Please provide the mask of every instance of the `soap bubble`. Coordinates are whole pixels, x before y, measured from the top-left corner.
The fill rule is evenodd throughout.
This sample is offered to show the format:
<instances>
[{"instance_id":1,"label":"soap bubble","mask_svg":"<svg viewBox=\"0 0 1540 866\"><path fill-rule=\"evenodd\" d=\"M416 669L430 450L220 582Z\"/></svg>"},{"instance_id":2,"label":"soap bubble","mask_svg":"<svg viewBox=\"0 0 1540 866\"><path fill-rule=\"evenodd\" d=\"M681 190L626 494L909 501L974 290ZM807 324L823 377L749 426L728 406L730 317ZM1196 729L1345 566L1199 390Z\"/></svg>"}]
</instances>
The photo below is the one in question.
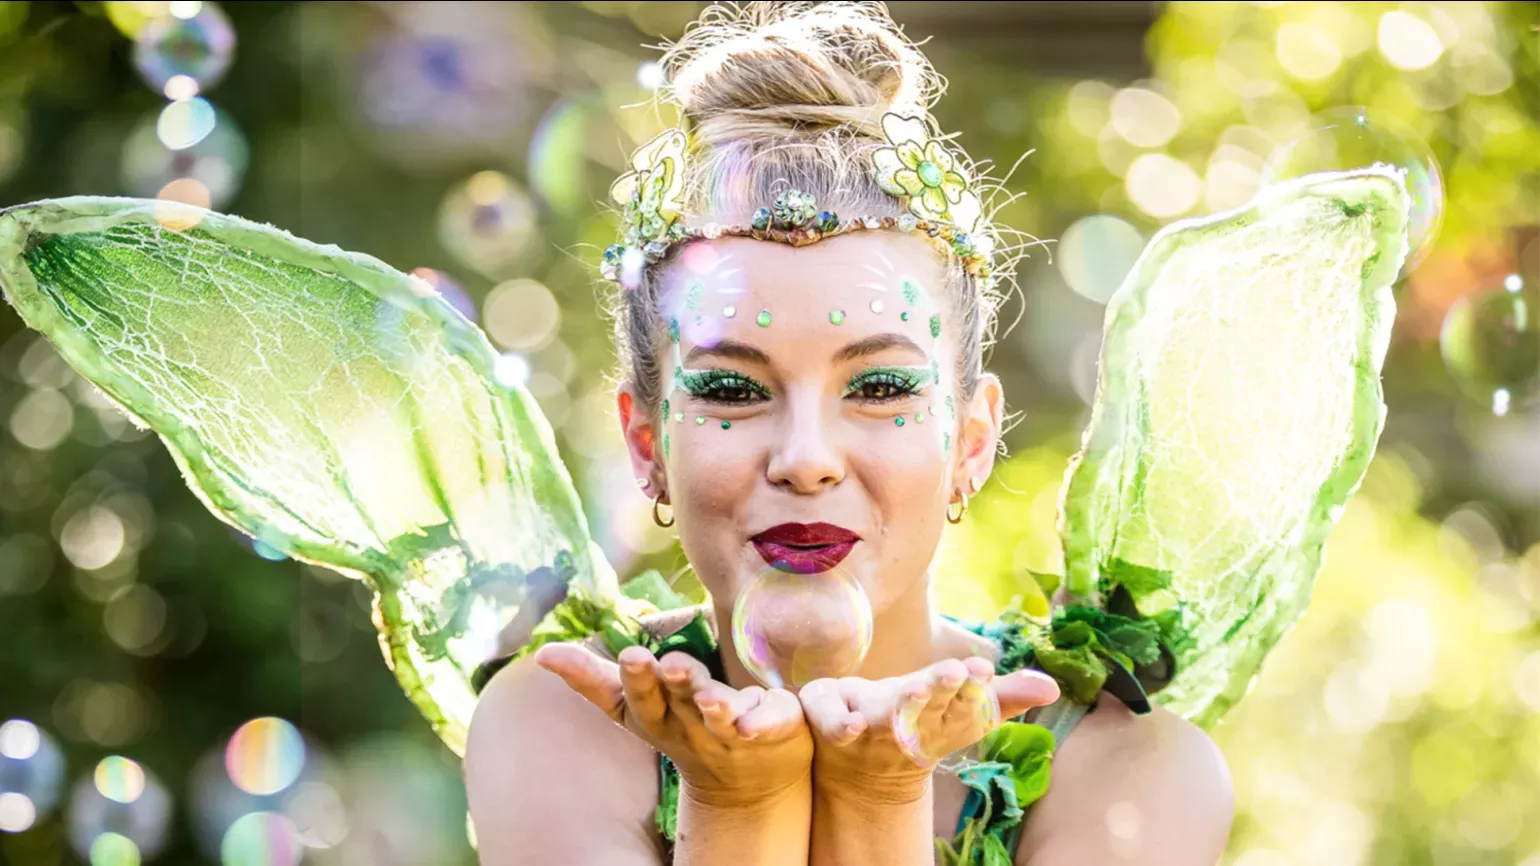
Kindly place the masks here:
<instances>
[{"instance_id":1,"label":"soap bubble","mask_svg":"<svg viewBox=\"0 0 1540 866\"><path fill-rule=\"evenodd\" d=\"M268 795L284 790L297 780L305 762L305 744L298 730L282 718L267 717L255 719L241 726L230 739L226 751L226 767L232 781L241 789L251 794Z\"/></svg>"},{"instance_id":2,"label":"soap bubble","mask_svg":"<svg viewBox=\"0 0 1540 866\"><path fill-rule=\"evenodd\" d=\"M452 189L442 203L439 216L439 237L443 246L464 264L494 279L507 275L527 252L535 231L535 207L529 196L506 175L495 171L481 171Z\"/></svg>"},{"instance_id":3,"label":"soap bubble","mask_svg":"<svg viewBox=\"0 0 1540 866\"><path fill-rule=\"evenodd\" d=\"M62 753L51 736L26 719L13 719L0 724L0 832L23 832L39 819L47 816L57 804L60 796L65 765Z\"/></svg>"},{"instance_id":4,"label":"soap bubble","mask_svg":"<svg viewBox=\"0 0 1540 866\"><path fill-rule=\"evenodd\" d=\"M905 703L895 715L893 726L895 738L901 750L917 764L923 767L934 767L948 757L948 753L939 751L922 740L920 726L925 704ZM953 706L946 710L949 722L957 712L966 713L978 722L981 735L994 729L1001 722L1001 708L993 688L970 678L959 689Z\"/></svg>"},{"instance_id":5,"label":"soap bubble","mask_svg":"<svg viewBox=\"0 0 1540 866\"><path fill-rule=\"evenodd\" d=\"M228 863L286 863L291 844L328 849L346 835L347 818L334 784L337 780L329 760L288 721L273 716L249 721L236 730L224 746L209 750L196 762L189 780L189 809L196 840L207 858ZM265 828L276 834L265 844L256 831ZM252 815L283 817L282 822Z\"/></svg>"},{"instance_id":6,"label":"soap bubble","mask_svg":"<svg viewBox=\"0 0 1540 866\"><path fill-rule=\"evenodd\" d=\"M284 814L272 812L254 812L243 816L232 823L224 835L220 848L220 860L223 866L294 866L300 862L302 850L298 831L293 821Z\"/></svg>"},{"instance_id":7,"label":"soap bubble","mask_svg":"<svg viewBox=\"0 0 1540 866\"><path fill-rule=\"evenodd\" d=\"M239 189L249 160L249 147L243 134L230 116L216 107L212 107L214 124L202 137L180 149L169 148L162 138L161 110L149 114L133 129L124 141L120 164L123 185L129 194L145 198L155 198L172 183L178 181L196 181L207 194L207 202L197 201L198 205L217 209L230 201ZM184 144L189 139L172 137L172 144Z\"/></svg>"},{"instance_id":8,"label":"soap bubble","mask_svg":"<svg viewBox=\"0 0 1540 866\"><path fill-rule=\"evenodd\" d=\"M1441 226L1445 204L1441 172L1430 148L1413 132L1391 119L1362 107L1346 106L1326 110L1312 117L1312 130L1302 137L1274 150L1262 168L1261 185L1324 171L1342 171L1369 167L1377 163L1391 165L1405 171L1404 181L1412 202L1408 223L1408 254L1401 271L1402 278L1414 270L1426 255Z\"/></svg>"},{"instance_id":9,"label":"soap bubble","mask_svg":"<svg viewBox=\"0 0 1540 866\"><path fill-rule=\"evenodd\" d=\"M234 55L235 33L227 16L211 2L198 4L197 12L186 19L174 13L153 18L138 31L133 61L142 79L156 91L162 91L169 80L176 76L185 76L197 82L204 90L217 83L229 68Z\"/></svg>"},{"instance_id":10,"label":"soap bubble","mask_svg":"<svg viewBox=\"0 0 1540 866\"><path fill-rule=\"evenodd\" d=\"M768 566L753 578L736 602L732 617L732 634L738 657L748 672L768 688L797 688L819 678L849 676L863 661L872 641L872 609L862 586L839 567L813 574L795 574Z\"/></svg>"},{"instance_id":11,"label":"soap bubble","mask_svg":"<svg viewBox=\"0 0 1540 866\"><path fill-rule=\"evenodd\" d=\"M1519 275L1509 275L1502 287L1461 296L1449 309L1442 326L1440 344L1446 367L1461 390L1490 407L1493 414L1504 415L1514 406L1531 403L1540 393L1540 300L1534 284L1527 285Z\"/></svg>"},{"instance_id":12,"label":"soap bubble","mask_svg":"<svg viewBox=\"0 0 1540 866\"><path fill-rule=\"evenodd\" d=\"M68 809L68 833L71 845L79 856L96 866L103 864L135 864L158 855L165 844L171 812L171 797L159 780L133 760L119 756L108 756L97 765L91 777L81 779L73 788Z\"/></svg>"}]
</instances>

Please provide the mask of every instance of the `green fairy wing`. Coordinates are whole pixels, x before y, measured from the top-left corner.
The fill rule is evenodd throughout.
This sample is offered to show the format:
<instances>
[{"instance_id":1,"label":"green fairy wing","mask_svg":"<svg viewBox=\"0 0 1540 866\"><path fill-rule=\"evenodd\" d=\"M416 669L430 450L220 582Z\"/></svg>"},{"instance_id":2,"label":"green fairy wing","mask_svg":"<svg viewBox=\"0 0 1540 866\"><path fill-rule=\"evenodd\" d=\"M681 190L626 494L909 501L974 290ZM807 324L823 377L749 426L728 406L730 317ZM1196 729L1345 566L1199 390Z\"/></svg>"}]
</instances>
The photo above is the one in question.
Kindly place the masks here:
<instances>
[{"instance_id":1,"label":"green fairy wing","mask_svg":"<svg viewBox=\"0 0 1540 866\"><path fill-rule=\"evenodd\" d=\"M1395 313L1391 285L1406 254L1407 192L1395 169L1377 168L1315 175L1272 188L1242 210L1168 226L1151 241L1107 309L1096 399L1082 446L1066 473L1059 528L1065 554L1067 591L1082 603L1102 604L1119 584L1129 592L1142 615L1159 623L1176 660L1176 676L1154 699L1205 727L1245 695L1268 652L1306 609L1328 533L1362 478L1380 436L1385 413L1379 379Z\"/></svg>"},{"instance_id":2,"label":"green fairy wing","mask_svg":"<svg viewBox=\"0 0 1540 866\"><path fill-rule=\"evenodd\" d=\"M0 211L0 285L27 324L44 334L71 365L165 442L190 487L217 517L284 553L365 580L376 593L375 618L385 656L405 690L450 746L460 752L475 699L470 676L478 664L525 641L542 615L571 591L601 604L616 596L616 576L590 537L577 495L544 416L525 389L497 383L496 354L484 335L427 285L370 257L308 242L269 226L167 202L83 197L37 202Z\"/></svg>"}]
</instances>

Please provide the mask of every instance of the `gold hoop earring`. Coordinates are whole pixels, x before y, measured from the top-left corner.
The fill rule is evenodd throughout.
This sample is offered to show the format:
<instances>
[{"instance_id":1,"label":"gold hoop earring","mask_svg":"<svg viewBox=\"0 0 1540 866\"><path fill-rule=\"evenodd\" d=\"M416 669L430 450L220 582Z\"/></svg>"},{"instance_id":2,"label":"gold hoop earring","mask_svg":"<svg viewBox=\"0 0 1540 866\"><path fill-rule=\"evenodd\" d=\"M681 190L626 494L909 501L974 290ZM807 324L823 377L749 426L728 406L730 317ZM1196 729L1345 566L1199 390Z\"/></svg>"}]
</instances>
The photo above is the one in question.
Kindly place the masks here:
<instances>
[{"instance_id":1,"label":"gold hoop earring","mask_svg":"<svg viewBox=\"0 0 1540 866\"><path fill-rule=\"evenodd\" d=\"M664 494L661 492L655 497L652 511L654 520L657 525L663 528L667 528L672 527L675 523L675 519L672 513L666 523L663 520L659 511L659 505Z\"/></svg>"},{"instance_id":2,"label":"gold hoop earring","mask_svg":"<svg viewBox=\"0 0 1540 866\"><path fill-rule=\"evenodd\" d=\"M946 515L948 522L954 525L961 523L968 507L968 498L966 494L961 494L961 508L954 519L952 514L951 503L948 504Z\"/></svg>"}]
</instances>

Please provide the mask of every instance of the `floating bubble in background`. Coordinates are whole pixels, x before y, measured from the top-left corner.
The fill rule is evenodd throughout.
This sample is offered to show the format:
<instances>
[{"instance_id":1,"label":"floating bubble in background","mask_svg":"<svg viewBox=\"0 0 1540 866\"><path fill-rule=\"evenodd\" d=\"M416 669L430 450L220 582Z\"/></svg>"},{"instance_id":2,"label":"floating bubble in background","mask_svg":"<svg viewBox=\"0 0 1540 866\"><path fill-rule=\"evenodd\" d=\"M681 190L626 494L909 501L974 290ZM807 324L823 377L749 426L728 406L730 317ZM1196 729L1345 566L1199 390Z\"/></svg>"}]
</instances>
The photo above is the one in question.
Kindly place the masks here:
<instances>
[{"instance_id":1,"label":"floating bubble in background","mask_svg":"<svg viewBox=\"0 0 1540 866\"><path fill-rule=\"evenodd\" d=\"M842 568L810 574L795 574L767 566L752 579L737 600L732 617L732 634L737 654L747 671L768 688L796 688L819 678L844 676L855 670L864 659L872 641L872 609L862 586Z\"/></svg>"},{"instance_id":2,"label":"floating bubble in background","mask_svg":"<svg viewBox=\"0 0 1540 866\"><path fill-rule=\"evenodd\" d=\"M152 17L137 31L134 58L135 66L144 82L159 93L177 75L194 80L203 91L218 83L233 61L236 39L234 30L228 18L215 4L209 2L167 3L167 14Z\"/></svg>"},{"instance_id":3,"label":"floating bubble in background","mask_svg":"<svg viewBox=\"0 0 1540 866\"><path fill-rule=\"evenodd\" d=\"M464 264L491 278L506 277L529 251L535 231L536 208L527 194L508 176L496 171L481 171L450 190L440 207L439 222L439 237L443 247Z\"/></svg>"},{"instance_id":4,"label":"floating bubble in background","mask_svg":"<svg viewBox=\"0 0 1540 866\"><path fill-rule=\"evenodd\" d=\"M1446 367L1461 390L1489 407L1495 415L1506 415L1511 408L1531 404L1540 393L1540 295L1536 285L1515 274L1506 278L1502 287L1468 294L1458 299L1447 312L1440 334L1440 347Z\"/></svg>"},{"instance_id":5,"label":"floating bubble in background","mask_svg":"<svg viewBox=\"0 0 1540 866\"><path fill-rule=\"evenodd\" d=\"M1426 256L1441 227L1445 205L1443 183L1440 168L1430 148L1416 134L1389 117L1354 105L1325 110L1312 118L1312 130L1301 138L1275 149L1262 168L1261 186L1317 172L1353 170L1384 163L1405 170L1404 180L1412 201L1408 224L1408 254L1401 271L1402 278L1413 271Z\"/></svg>"},{"instance_id":6,"label":"floating bubble in background","mask_svg":"<svg viewBox=\"0 0 1540 866\"><path fill-rule=\"evenodd\" d=\"M168 149L182 150L192 146L206 138L216 127L216 116L214 106L201 97L193 97L185 100L174 101L163 108L157 120L157 137Z\"/></svg>"},{"instance_id":7,"label":"floating bubble in background","mask_svg":"<svg viewBox=\"0 0 1540 866\"><path fill-rule=\"evenodd\" d=\"M28 720L13 719L0 724L0 832L20 833L27 830L40 819L47 817L59 800L65 767L62 752L51 736Z\"/></svg>"},{"instance_id":8,"label":"floating bubble in background","mask_svg":"<svg viewBox=\"0 0 1540 866\"><path fill-rule=\"evenodd\" d=\"M124 140L120 166L123 186L130 195L147 198L167 198L217 210L231 200L239 189L249 161L249 147L240 129L226 113L210 105L213 115L213 127L198 140L180 149L169 148L161 136L161 112L146 116Z\"/></svg>"},{"instance_id":9,"label":"floating bubble in background","mask_svg":"<svg viewBox=\"0 0 1540 866\"><path fill-rule=\"evenodd\" d=\"M498 285L488 293L483 304L484 310L485 329L494 342L504 348L522 351L530 351L542 348L556 336L561 320L561 309L552 291L541 282L527 278L517 278Z\"/></svg>"},{"instance_id":10,"label":"floating bubble in background","mask_svg":"<svg viewBox=\"0 0 1540 866\"><path fill-rule=\"evenodd\" d=\"M93 866L135 864L153 859L164 847L171 814L171 797L159 780L133 760L119 756L109 756L98 763L92 775L76 782L67 811L69 841L74 851Z\"/></svg>"},{"instance_id":11,"label":"floating bubble in background","mask_svg":"<svg viewBox=\"0 0 1540 866\"><path fill-rule=\"evenodd\" d=\"M303 850L295 823L284 814L269 812L254 812L243 816L232 823L222 840L220 848L220 860L223 866L294 866L300 862Z\"/></svg>"},{"instance_id":12,"label":"floating bubble in background","mask_svg":"<svg viewBox=\"0 0 1540 866\"><path fill-rule=\"evenodd\" d=\"M248 722L235 731L223 748L211 749L195 765L189 782L190 804L196 840L206 856L226 864L291 864L299 862L303 848L325 849L337 845L348 833L347 817L329 762L292 723L277 717L263 717Z\"/></svg>"},{"instance_id":13,"label":"floating bubble in background","mask_svg":"<svg viewBox=\"0 0 1540 866\"><path fill-rule=\"evenodd\" d=\"M894 720L894 735L900 749L918 765L933 768L947 758L950 753L939 751L922 737L925 703L906 704L897 711ZM950 721L958 712L966 713L977 722L981 736L997 727L1001 720L1001 711L998 699L990 686L968 679L960 687L952 705L945 710Z\"/></svg>"}]
</instances>

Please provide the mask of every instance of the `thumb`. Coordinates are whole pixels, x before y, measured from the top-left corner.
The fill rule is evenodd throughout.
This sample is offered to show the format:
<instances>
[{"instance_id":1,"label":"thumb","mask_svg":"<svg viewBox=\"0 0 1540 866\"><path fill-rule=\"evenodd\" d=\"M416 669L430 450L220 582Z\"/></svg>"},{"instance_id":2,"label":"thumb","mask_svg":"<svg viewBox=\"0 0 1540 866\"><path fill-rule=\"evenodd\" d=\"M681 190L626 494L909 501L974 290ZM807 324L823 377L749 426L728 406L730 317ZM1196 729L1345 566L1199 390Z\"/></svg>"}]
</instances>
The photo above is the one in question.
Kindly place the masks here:
<instances>
[{"instance_id":1,"label":"thumb","mask_svg":"<svg viewBox=\"0 0 1540 866\"><path fill-rule=\"evenodd\" d=\"M563 679L567 686L597 707L613 720L621 722L624 703L624 695L617 664L602 658L587 648L576 644L552 643L541 647L535 654L535 663Z\"/></svg>"},{"instance_id":2,"label":"thumb","mask_svg":"<svg viewBox=\"0 0 1540 866\"><path fill-rule=\"evenodd\" d=\"M1060 691L1058 684L1051 676L1031 669L1018 671L995 679L994 684L1000 706L1002 719L1011 719L1033 708L1051 704L1059 699Z\"/></svg>"}]
</instances>

